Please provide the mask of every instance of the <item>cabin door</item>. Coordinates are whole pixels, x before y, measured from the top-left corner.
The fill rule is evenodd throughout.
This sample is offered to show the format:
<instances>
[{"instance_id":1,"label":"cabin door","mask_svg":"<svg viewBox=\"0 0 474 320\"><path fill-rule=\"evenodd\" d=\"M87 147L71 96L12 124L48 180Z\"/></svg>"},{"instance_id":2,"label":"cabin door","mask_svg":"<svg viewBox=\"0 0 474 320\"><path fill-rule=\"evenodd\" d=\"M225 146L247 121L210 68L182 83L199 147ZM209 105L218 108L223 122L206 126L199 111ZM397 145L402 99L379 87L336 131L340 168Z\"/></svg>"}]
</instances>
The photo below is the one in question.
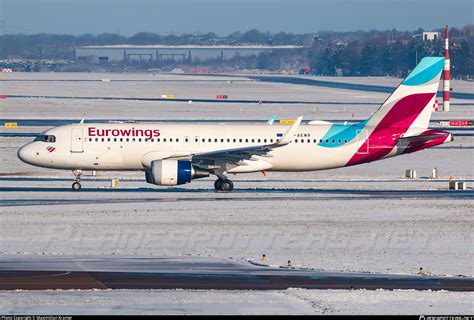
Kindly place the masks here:
<instances>
[{"instance_id":1,"label":"cabin door","mask_svg":"<svg viewBox=\"0 0 474 320\"><path fill-rule=\"evenodd\" d=\"M71 152L74 153L80 153L84 152L83 145L83 129L81 128L72 128L71 131Z\"/></svg>"}]
</instances>

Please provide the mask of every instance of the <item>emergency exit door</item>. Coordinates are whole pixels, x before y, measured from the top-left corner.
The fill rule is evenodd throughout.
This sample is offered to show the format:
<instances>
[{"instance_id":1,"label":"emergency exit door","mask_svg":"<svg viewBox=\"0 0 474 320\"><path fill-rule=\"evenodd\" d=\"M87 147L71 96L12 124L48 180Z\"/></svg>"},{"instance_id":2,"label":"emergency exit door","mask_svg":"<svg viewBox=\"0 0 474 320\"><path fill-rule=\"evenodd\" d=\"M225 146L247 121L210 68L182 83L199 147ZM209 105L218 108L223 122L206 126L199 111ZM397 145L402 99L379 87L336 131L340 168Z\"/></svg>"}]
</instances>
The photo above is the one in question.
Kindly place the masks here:
<instances>
[{"instance_id":1,"label":"emergency exit door","mask_svg":"<svg viewBox=\"0 0 474 320\"><path fill-rule=\"evenodd\" d=\"M73 128L71 132L71 152L76 153L80 153L84 152L83 145L83 129L81 128Z\"/></svg>"}]
</instances>

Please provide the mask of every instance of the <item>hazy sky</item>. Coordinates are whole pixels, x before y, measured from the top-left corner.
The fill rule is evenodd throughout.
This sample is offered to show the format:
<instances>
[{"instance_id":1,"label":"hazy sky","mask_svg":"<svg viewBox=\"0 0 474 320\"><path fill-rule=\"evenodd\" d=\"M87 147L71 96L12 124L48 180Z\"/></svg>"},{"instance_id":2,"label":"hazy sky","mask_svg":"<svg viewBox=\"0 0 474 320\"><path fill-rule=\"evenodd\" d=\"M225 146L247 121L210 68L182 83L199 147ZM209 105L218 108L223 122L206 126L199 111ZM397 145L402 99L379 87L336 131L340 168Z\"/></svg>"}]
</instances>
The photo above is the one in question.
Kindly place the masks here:
<instances>
[{"instance_id":1,"label":"hazy sky","mask_svg":"<svg viewBox=\"0 0 474 320\"><path fill-rule=\"evenodd\" d=\"M394 28L401 30L414 30L421 27L427 30L442 27L446 24L456 27L474 23L474 0L0 0L0 33L49 33L76 34L91 33L96 34L105 32L114 33L118 31L123 35L131 35L137 32L145 31L163 34L197 33L214 32L220 35L226 35L235 31L247 31L255 27L261 31L303 33L331 30L340 31L377 29L382 30Z\"/></svg>"}]
</instances>

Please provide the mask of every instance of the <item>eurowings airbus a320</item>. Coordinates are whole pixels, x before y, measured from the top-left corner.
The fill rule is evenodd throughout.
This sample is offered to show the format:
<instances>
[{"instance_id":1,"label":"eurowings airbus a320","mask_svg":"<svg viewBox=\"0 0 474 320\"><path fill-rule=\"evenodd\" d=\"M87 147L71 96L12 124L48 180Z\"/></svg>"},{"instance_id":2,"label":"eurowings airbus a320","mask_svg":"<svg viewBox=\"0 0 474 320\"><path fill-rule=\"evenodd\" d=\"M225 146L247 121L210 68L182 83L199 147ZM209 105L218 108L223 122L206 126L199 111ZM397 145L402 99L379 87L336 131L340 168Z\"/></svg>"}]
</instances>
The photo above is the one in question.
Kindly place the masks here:
<instances>
[{"instance_id":1,"label":"eurowings airbus a320","mask_svg":"<svg viewBox=\"0 0 474 320\"><path fill-rule=\"evenodd\" d=\"M147 183L158 185L171 186L189 183L194 179L213 175L217 176L214 186L216 190L230 192L234 187L227 175L265 171L309 171L329 169L356 165L414 152L452 141L452 133L428 129L431 114L445 58L425 57L370 118L354 124L345 124L317 121L301 124L302 116L291 125L247 124L171 124L121 123L115 124L93 123L79 123L56 127L46 131L18 151L18 157L27 164L48 168L73 170L77 180L72 184L73 190L81 190L81 176L83 170L144 170Z\"/></svg>"}]
</instances>

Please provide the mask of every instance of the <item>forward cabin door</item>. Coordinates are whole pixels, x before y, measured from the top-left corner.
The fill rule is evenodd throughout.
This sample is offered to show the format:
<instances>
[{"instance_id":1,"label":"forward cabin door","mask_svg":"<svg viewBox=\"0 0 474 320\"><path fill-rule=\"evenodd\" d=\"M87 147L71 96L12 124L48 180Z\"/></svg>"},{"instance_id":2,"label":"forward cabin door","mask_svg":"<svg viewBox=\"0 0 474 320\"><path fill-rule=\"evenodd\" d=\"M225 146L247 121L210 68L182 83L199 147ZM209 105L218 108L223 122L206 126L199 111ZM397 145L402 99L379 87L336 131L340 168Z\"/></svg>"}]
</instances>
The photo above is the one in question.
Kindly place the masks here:
<instances>
[{"instance_id":1,"label":"forward cabin door","mask_svg":"<svg viewBox=\"0 0 474 320\"><path fill-rule=\"evenodd\" d=\"M84 152L83 145L83 129L81 128L72 128L71 131L71 152L74 153L80 153Z\"/></svg>"},{"instance_id":2,"label":"forward cabin door","mask_svg":"<svg viewBox=\"0 0 474 320\"><path fill-rule=\"evenodd\" d=\"M364 129L365 130L357 130L357 151L355 151L359 154L365 154L369 153L369 148L368 131Z\"/></svg>"}]
</instances>

